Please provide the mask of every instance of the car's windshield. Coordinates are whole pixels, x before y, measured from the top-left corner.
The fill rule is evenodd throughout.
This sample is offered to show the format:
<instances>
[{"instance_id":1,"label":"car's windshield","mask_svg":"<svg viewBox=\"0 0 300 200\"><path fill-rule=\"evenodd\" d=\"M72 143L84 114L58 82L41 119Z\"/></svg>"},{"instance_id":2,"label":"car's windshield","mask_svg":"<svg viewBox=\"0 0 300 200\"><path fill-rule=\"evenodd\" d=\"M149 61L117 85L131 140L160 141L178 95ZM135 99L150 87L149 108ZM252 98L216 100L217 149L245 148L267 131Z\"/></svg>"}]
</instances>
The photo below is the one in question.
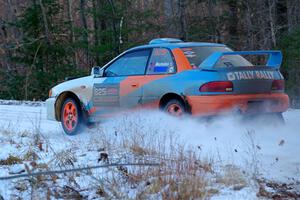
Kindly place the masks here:
<instances>
[{"instance_id":1,"label":"car's windshield","mask_svg":"<svg viewBox=\"0 0 300 200\"><path fill-rule=\"evenodd\" d=\"M232 52L231 48L220 46L213 47L211 46L198 46L194 47L187 47L181 48L193 68L198 68L201 63L209 56L213 53L216 52ZM215 67L234 67L249 66L253 66L253 64L251 63L243 57L239 55L225 55L227 56L222 56L218 62L216 63Z\"/></svg>"}]
</instances>

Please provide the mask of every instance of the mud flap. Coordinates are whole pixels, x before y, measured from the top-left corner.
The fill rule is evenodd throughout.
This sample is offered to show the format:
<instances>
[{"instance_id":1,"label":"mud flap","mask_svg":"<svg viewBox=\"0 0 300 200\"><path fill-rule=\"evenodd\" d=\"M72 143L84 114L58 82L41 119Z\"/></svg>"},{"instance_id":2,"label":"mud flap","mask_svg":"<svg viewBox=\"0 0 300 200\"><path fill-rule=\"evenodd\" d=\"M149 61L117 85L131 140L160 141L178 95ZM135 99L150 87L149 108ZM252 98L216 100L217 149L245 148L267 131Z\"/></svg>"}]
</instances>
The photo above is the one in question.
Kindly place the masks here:
<instances>
[{"instance_id":1,"label":"mud flap","mask_svg":"<svg viewBox=\"0 0 300 200\"><path fill-rule=\"evenodd\" d=\"M185 95L183 94L180 95L183 97L183 98L185 106L186 112L186 113L191 114L191 110L192 110L191 106L188 101Z\"/></svg>"}]
</instances>

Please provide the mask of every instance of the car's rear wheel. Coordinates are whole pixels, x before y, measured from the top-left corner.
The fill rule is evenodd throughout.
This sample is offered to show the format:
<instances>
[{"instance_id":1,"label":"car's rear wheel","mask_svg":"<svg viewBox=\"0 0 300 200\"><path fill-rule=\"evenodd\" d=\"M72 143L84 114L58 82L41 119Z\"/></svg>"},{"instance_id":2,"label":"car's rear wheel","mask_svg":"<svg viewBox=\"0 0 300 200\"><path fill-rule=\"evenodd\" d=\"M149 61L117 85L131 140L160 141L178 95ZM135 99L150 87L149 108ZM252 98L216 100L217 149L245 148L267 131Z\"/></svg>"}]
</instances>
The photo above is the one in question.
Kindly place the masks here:
<instances>
[{"instance_id":1,"label":"car's rear wheel","mask_svg":"<svg viewBox=\"0 0 300 200\"><path fill-rule=\"evenodd\" d=\"M79 105L78 104L74 99L70 98L69 98L65 100L61 109L61 122L64 132L69 135L74 135L78 133L82 127L82 112Z\"/></svg>"},{"instance_id":2,"label":"car's rear wheel","mask_svg":"<svg viewBox=\"0 0 300 200\"><path fill-rule=\"evenodd\" d=\"M169 101L164 107L164 111L170 114L170 115L178 117L183 115L187 112L186 111L185 107L182 102L176 99L173 99Z\"/></svg>"}]
</instances>

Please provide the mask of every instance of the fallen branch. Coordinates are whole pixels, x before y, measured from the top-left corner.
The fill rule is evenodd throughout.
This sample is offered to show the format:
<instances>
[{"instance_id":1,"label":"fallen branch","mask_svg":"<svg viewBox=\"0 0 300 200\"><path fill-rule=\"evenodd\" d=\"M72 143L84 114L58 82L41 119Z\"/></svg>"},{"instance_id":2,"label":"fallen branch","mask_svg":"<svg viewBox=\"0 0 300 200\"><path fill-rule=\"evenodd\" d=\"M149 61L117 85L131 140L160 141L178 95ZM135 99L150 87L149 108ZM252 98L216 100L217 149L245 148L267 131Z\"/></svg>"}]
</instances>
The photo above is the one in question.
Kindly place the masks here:
<instances>
[{"instance_id":1,"label":"fallen branch","mask_svg":"<svg viewBox=\"0 0 300 200\"><path fill-rule=\"evenodd\" d=\"M122 163L118 164L116 163L114 164L109 164L93 166L89 166L80 168L76 168L60 170L49 171L39 172L27 174L22 174L10 176L2 177L0 177L0 181L3 180L15 179L19 178L28 177L33 177L41 175L48 175L65 173L70 172L83 171L93 169L110 167L123 166L159 166L159 164L157 163Z\"/></svg>"}]
</instances>

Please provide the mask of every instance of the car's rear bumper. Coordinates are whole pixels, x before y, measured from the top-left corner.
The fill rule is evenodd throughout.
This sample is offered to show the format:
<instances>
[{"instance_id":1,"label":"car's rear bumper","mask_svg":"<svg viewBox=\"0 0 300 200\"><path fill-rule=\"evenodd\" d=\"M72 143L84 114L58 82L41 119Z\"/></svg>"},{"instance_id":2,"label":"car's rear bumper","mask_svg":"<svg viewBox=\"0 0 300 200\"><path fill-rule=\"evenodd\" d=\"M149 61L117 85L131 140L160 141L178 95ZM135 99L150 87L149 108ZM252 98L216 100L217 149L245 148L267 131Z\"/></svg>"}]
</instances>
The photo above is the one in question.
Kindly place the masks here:
<instances>
[{"instance_id":1,"label":"car's rear bumper","mask_svg":"<svg viewBox=\"0 0 300 200\"><path fill-rule=\"evenodd\" d=\"M273 93L269 94L252 94L230 95L223 95L201 96L188 96L186 97L191 110L191 115L203 115L203 116L220 114L225 112L236 111L246 114L262 113L283 112L287 110L289 106L289 98L287 94L281 93Z\"/></svg>"},{"instance_id":2,"label":"car's rear bumper","mask_svg":"<svg viewBox=\"0 0 300 200\"><path fill-rule=\"evenodd\" d=\"M46 105L47 119L52 120L56 120L55 115L55 98L53 97L49 98L48 98L45 103Z\"/></svg>"}]
</instances>

